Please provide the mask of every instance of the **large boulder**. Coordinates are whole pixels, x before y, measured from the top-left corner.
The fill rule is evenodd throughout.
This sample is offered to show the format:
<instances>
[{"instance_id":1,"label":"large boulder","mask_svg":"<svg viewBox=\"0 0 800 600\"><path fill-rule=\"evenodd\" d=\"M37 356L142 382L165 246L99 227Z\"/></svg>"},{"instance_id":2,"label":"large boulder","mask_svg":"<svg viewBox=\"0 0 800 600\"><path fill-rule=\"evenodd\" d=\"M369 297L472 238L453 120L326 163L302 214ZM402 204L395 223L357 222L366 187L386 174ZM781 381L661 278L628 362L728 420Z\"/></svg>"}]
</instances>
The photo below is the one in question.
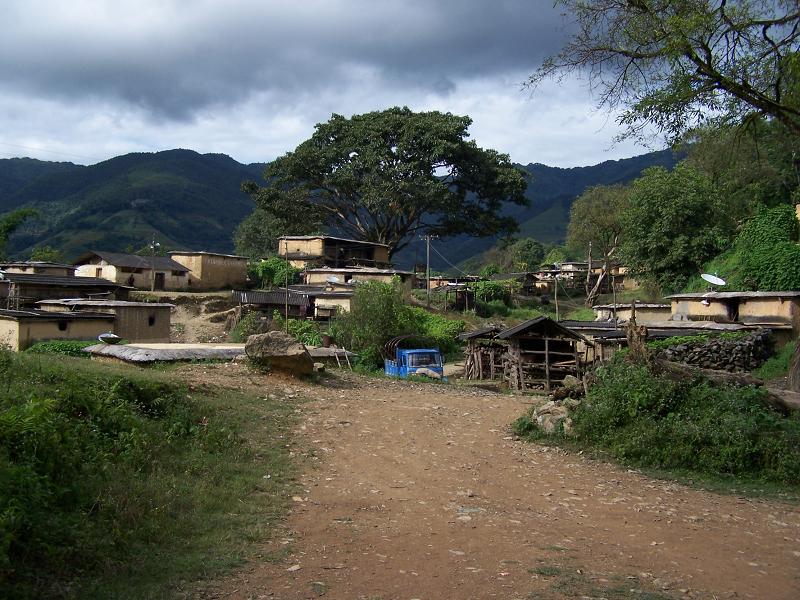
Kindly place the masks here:
<instances>
[{"instance_id":1,"label":"large boulder","mask_svg":"<svg viewBox=\"0 0 800 600\"><path fill-rule=\"evenodd\" d=\"M249 336L245 346L245 354L255 363L273 370L283 371L295 375L308 375L312 373L314 368L314 362L304 345L282 331L271 331L266 333Z\"/></svg>"}]
</instances>

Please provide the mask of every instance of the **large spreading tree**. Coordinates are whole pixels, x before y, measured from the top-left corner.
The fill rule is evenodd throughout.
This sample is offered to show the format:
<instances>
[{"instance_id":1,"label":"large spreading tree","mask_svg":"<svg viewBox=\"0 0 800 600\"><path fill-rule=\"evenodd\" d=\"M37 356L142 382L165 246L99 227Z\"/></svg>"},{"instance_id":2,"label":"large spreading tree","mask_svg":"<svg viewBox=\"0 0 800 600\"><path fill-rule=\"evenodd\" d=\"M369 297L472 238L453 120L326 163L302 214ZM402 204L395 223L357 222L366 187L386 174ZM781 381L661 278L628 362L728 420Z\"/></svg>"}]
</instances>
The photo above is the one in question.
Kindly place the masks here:
<instances>
[{"instance_id":1,"label":"large spreading tree","mask_svg":"<svg viewBox=\"0 0 800 600\"><path fill-rule=\"evenodd\" d=\"M800 137L800 4L795 0L560 0L567 16L573 19L574 34L560 53L546 60L528 81L535 86L544 79L577 71L588 74L601 106L623 110L621 120L630 136L653 126L673 139L696 126L708 122L742 123L755 116L761 116L781 123L790 134Z\"/></svg>"},{"instance_id":2,"label":"large spreading tree","mask_svg":"<svg viewBox=\"0 0 800 600\"><path fill-rule=\"evenodd\" d=\"M250 182L244 186L259 208L288 222L305 223L324 223L335 231L361 240L388 244L391 255L401 249L417 235L428 234L442 237L460 234L487 236L513 232L516 228L515 219L501 215L504 202L525 204L526 181L523 173L514 166L507 155L479 147L468 138L469 117L437 112L414 112L407 108L396 108L349 117L334 114L328 122L317 125L314 134L293 151L275 160L265 170L266 185L262 187Z\"/></svg>"},{"instance_id":3,"label":"large spreading tree","mask_svg":"<svg viewBox=\"0 0 800 600\"><path fill-rule=\"evenodd\" d=\"M603 283L608 274L610 265L620 247L623 231L622 218L627 207L628 189L621 185L595 186L587 190L572 204L567 234L567 243L578 254L588 253L590 265L595 263L594 258L598 257L602 268L593 287L589 287L591 279L587 274L585 305L592 307L600 292Z\"/></svg>"}]
</instances>

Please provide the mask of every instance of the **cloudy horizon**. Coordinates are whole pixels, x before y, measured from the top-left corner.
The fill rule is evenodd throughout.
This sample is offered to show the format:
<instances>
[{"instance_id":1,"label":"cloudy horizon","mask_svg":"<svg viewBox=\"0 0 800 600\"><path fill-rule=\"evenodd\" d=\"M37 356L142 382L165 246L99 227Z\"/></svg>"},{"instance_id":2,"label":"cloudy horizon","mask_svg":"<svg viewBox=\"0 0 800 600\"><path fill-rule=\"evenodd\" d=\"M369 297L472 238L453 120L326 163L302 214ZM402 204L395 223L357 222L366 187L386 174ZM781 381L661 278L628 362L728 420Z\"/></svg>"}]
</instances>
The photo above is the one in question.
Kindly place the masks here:
<instances>
[{"instance_id":1,"label":"cloudy horizon","mask_svg":"<svg viewBox=\"0 0 800 600\"><path fill-rule=\"evenodd\" d=\"M243 163L266 162L292 150L313 133L313 126L336 113L348 116L398 106L468 115L473 119L470 135L480 146L509 154L513 161L524 164L537 162L560 167L582 166L642 154L652 149L628 140L614 145L619 130L614 115L596 109L589 89L578 79L547 83L533 93L521 85L543 58L562 47L568 26L549 0L460 1L314 0L291 4L253 0L180 2L76 0L70 3L11 0L0 7L7 30L0 43L0 158L22 156L90 164L127 153L186 148L203 153L224 153Z\"/></svg>"}]
</instances>

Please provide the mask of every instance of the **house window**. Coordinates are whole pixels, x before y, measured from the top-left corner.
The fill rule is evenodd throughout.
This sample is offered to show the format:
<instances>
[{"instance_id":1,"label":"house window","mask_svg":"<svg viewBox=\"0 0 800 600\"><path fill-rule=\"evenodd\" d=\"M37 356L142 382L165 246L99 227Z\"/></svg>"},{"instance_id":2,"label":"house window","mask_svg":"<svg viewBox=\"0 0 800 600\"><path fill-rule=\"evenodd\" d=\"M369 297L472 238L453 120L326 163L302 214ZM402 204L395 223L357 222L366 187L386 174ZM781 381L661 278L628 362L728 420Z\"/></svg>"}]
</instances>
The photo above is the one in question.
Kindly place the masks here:
<instances>
[{"instance_id":1,"label":"house window","mask_svg":"<svg viewBox=\"0 0 800 600\"><path fill-rule=\"evenodd\" d=\"M156 318L154 314L152 314L148 316L148 326L154 326L156 321Z\"/></svg>"},{"instance_id":2,"label":"house window","mask_svg":"<svg viewBox=\"0 0 800 600\"><path fill-rule=\"evenodd\" d=\"M95 271L95 276L99 278L100 277L102 277L102 268L96 268Z\"/></svg>"},{"instance_id":3,"label":"house window","mask_svg":"<svg viewBox=\"0 0 800 600\"><path fill-rule=\"evenodd\" d=\"M58 327L59 331L66 331L68 327L68 323L65 321L62 321L58 322Z\"/></svg>"},{"instance_id":4,"label":"house window","mask_svg":"<svg viewBox=\"0 0 800 600\"><path fill-rule=\"evenodd\" d=\"M178 277L182 277L186 274L182 271L172 271L172 275Z\"/></svg>"}]
</instances>

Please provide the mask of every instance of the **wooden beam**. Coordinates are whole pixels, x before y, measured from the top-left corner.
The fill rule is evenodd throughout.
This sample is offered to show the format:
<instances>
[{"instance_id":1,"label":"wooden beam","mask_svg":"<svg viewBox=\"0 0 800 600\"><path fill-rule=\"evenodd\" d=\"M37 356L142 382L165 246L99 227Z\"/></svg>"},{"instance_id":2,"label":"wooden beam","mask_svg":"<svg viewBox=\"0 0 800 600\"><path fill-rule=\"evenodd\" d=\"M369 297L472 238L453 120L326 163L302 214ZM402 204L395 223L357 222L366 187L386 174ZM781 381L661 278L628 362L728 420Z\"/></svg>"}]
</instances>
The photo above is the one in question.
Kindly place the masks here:
<instances>
[{"instance_id":1,"label":"wooden beam","mask_svg":"<svg viewBox=\"0 0 800 600\"><path fill-rule=\"evenodd\" d=\"M549 338L545 337L545 361L546 383L546 391L549 392L550 390L550 369L549 346Z\"/></svg>"}]
</instances>

